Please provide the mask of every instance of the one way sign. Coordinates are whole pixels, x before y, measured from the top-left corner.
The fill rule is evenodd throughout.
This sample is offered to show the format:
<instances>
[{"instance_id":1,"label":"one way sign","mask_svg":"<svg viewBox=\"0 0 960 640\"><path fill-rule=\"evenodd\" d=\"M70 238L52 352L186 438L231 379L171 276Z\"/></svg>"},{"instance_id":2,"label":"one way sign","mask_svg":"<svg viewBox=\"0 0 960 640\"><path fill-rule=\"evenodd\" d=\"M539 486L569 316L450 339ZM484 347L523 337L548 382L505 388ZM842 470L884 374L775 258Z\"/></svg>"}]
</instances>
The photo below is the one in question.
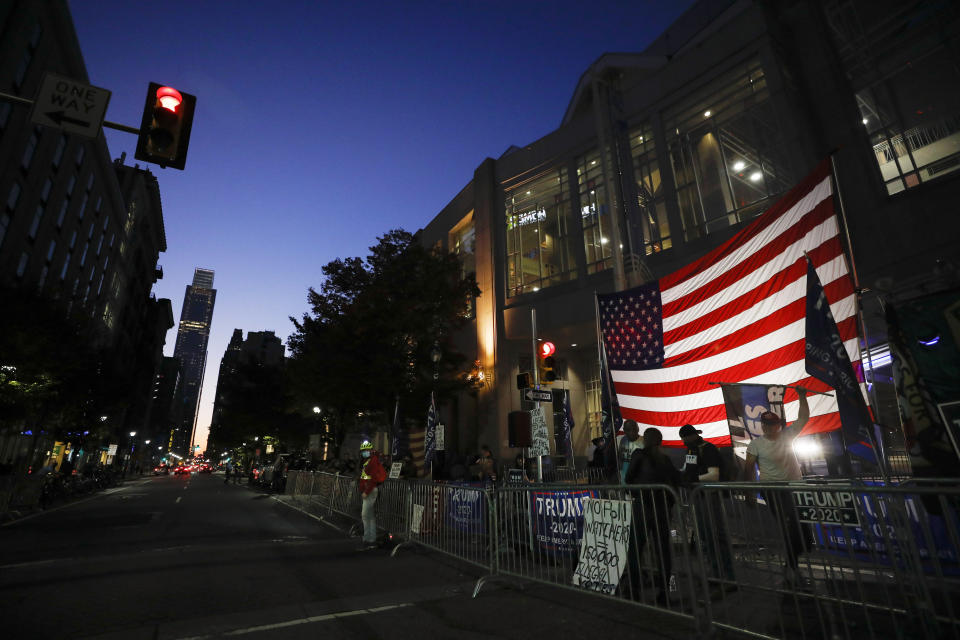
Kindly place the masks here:
<instances>
[{"instance_id":1,"label":"one way sign","mask_svg":"<svg viewBox=\"0 0 960 640\"><path fill-rule=\"evenodd\" d=\"M42 80L40 88L35 98L31 115L31 123L62 129L67 133L94 139L98 135L111 95L111 91L89 85L48 72Z\"/></svg>"},{"instance_id":2,"label":"one way sign","mask_svg":"<svg viewBox=\"0 0 960 640\"><path fill-rule=\"evenodd\" d=\"M538 402L548 402L552 401L552 393L549 391L527 389L524 395L527 400Z\"/></svg>"}]
</instances>

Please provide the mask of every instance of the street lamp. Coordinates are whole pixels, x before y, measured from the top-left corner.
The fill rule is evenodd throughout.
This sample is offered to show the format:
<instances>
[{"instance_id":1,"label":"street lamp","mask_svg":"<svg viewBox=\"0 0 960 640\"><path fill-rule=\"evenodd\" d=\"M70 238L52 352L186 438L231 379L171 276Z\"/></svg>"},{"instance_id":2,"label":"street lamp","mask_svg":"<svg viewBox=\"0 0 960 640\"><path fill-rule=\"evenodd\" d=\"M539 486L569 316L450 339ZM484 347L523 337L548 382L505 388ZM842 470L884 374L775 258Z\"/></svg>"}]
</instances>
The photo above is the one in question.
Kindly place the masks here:
<instances>
[{"instance_id":1,"label":"street lamp","mask_svg":"<svg viewBox=\"0 0 960 640\"><path fill-rule=\"evenodd\" d=\"M313 409L313 413L318 414L322 413L321 412L321 410L319 406L314 406Z\"/></svg>"}]
</instances>

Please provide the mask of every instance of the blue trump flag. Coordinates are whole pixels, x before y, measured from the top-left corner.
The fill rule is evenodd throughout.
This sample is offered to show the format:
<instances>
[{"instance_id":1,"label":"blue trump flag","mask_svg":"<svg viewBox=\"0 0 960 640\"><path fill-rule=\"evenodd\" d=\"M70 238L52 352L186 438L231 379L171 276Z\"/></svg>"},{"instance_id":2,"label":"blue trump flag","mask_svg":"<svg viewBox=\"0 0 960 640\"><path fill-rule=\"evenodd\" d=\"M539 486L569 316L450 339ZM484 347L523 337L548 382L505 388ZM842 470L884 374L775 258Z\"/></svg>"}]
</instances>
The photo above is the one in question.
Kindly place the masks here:
<instances>
[{"instance_id":1,"label":"blue trump flag","mask_svg":"<svg viewBox=\"0 0 960 640\"><path fill-rule=\"evenodd\" d=\"M431 397L430 406L428 412L425 439L425 445L424 466L432 464L435 453L436 445L436 429L438 422L437 412L435 402L434 394L431 392Z\"/></svg>"},{"instance_id":2,"label":"blue trump flag","mask_svg":"<svg viewBox=\"0 0 960 640\"><path fill-rule=\"evenodd\" d=\"M833 317L821 283L812 262L807 256L807 292L806 311L805 368L807 373L830 386L836 391L842 433L847 450L852 454L874 464L879 464L871 435L873 423L857 379Z\"/></svg>"},{"instance_id":3,"label":"blue trump flag","mask_svg":"<svg viewBox=\"0 0 960 640\"><path fill-rule=\"evenodd\" d=\"M560 424L562 432L559 439L559 444L563 447L563 451L568 461L572 464L574 458L572 444L572 431L574 424L570 402L570 395L569 390L564 390L564 395L563 410Z\"/></svg>"},{"instance_id":4,"label":"blue trump flag","mask_svg":"<svg viewBox=\"0 0 960 640\"><path fill-rule=\"evenodd\" d=\"M601 398L602 413L601 424L602 436L604 440L603 458L605 471L609 478L619 478L617 463L618 462L616 437L621 428L623 422L617 397L611 387L605 346L601 346L602 361L601 374L602 381Z\"/></svg>"}]
</instances>

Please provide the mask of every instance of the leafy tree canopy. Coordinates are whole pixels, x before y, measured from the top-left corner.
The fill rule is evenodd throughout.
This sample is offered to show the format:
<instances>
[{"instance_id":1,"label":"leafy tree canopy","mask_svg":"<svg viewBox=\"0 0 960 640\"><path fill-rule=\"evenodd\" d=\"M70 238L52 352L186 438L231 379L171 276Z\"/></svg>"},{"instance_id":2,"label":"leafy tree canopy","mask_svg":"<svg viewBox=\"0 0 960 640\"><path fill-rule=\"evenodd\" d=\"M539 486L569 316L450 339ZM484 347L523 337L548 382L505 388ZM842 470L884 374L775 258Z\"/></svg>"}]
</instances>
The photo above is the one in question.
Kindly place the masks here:
<instances>
[{"instance_id":1,"label":"leafy tree canopy","mask_svg":"<svg viewBox=\"0 0 960 640\"><path fill-rule=\"evenodd\" d=\"M338 416L344 427L360 412L380 412L391 416L396 396L407 398L411 406L427 406L429 392L435 387L440 395L447 395L462 387L465 357L454 349L448 337L467 321L468 302L480 293L473 274L462 275L460 261L452 254L428 250L410 233L399 228L383 235L368 256L334 260L323 267L324 280L319 290L309 288L308 301L311 311L298 320L291 317L295 330L286 343L291 352L290 372L293 389L304 412L317 405ZM440 349L439 380L434 384L434 364L430 355L436 343Z\"/></svg>"}]
</instances>

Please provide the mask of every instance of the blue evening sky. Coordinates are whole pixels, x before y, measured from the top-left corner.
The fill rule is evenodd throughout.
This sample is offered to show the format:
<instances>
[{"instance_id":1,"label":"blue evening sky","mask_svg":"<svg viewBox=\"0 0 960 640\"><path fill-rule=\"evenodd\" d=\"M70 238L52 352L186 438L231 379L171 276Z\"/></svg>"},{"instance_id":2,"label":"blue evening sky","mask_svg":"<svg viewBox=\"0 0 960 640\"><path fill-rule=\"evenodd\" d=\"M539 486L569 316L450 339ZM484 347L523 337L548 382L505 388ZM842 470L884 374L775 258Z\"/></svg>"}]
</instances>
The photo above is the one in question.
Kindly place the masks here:
<instances>
[{"instance_id":1,"label":"blue evening sky","mask_svg":"<svg viewBox=\"0 0 960 640\"><path fill-rule=\"evenodd\" d=\"M168 249L159 257L165 276L153 287L157 296L171 299L177 323L185 289L196 267L214 269L217 293L197 430L197 443L205 445L219 363L234 328L274 331L285 343L293 328L288 318L307 312L307 287L321 285L321 266L339 257L364 256L382 233L397 226L413 232L425 225L463 188L483 160L542 137L558 126L580 76L604 52L641 52L692 3L688 1L568 1L352 2L168 0L69 0L91 84L113 91L106 120L138 127L148 82L155 81L197 95L197 107L185 171L149 166L159 179ZM134 164L135 136L105 128L111 156L127 153L127 164ZM165 354L172 355L177 327L168 332Z\"/></svg>"}]
</instances>

